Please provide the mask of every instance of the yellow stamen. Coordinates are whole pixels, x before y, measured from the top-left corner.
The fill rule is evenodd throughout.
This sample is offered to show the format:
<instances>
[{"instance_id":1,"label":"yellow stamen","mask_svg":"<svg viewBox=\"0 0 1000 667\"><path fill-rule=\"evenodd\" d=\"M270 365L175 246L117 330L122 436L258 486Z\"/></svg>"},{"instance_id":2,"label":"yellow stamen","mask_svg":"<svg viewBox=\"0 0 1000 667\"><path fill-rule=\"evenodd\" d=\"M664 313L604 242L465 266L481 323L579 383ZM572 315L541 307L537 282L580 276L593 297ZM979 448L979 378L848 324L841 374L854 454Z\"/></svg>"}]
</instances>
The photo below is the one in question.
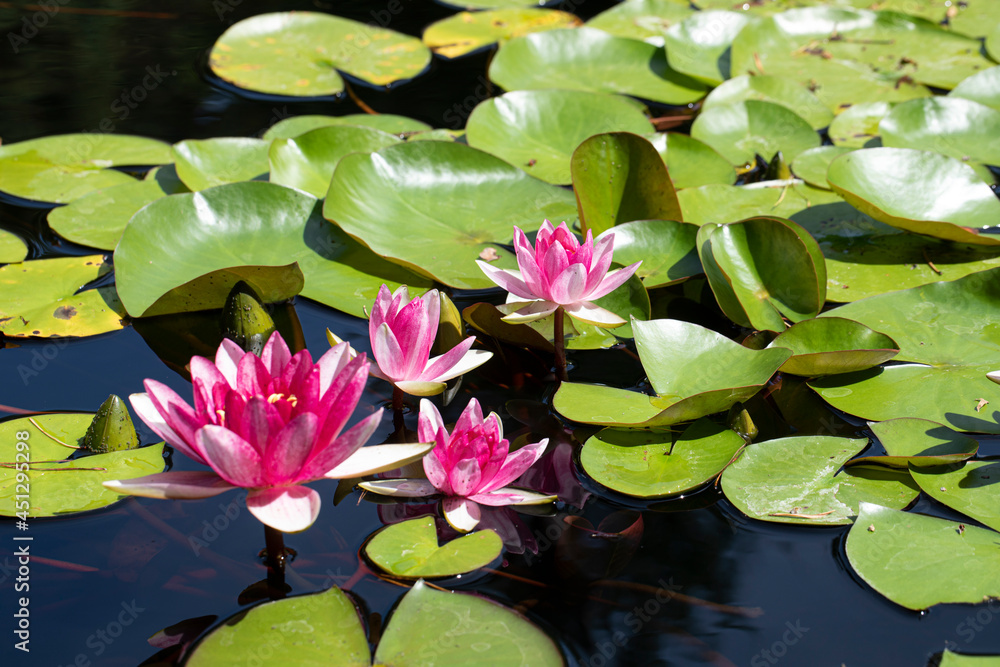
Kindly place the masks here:
<instances>
[{"instance_id":1,"label":"yellow stamen","mask_svg":"<svg viewBox=\"0 0 1000 667\"><path fill-rule=\"evenodd\" d=\"M277 393L272 395L268 397L267 402L271 404L275 404L278 401L284 398L284 394Z\"/></svg>"}]
</instances>

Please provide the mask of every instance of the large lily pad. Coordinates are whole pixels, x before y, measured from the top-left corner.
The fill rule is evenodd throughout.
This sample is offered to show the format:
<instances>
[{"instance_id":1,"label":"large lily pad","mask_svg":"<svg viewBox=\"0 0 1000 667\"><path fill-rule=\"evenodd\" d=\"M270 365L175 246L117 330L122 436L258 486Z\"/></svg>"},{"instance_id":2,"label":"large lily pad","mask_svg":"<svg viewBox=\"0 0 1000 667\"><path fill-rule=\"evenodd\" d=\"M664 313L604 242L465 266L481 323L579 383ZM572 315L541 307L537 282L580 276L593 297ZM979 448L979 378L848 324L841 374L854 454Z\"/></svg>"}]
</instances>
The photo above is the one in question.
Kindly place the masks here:
<instances>
[{"instance_id":1,"label":"large lily pad","mask_svg":"<svg viewBox=\"0 0 1000 667\"><path fill-rule=\"evenodd\" d=\"M569 420L605 426L632 426L653 427L693 420L706 415L726 410L756 393L791 354L790 350L774 348L760 351L744 347L715 332L691 323L674 320L654 320L647 322L633 321L633 329L640 358L656 396L603 386L563 382L554 397L552 406Z\"/></svg>"},{"instance_id":2,"label":"large lily pad","mask_svg":"<svg viewBox=\"0 0 1000 667\"><path fill-rule=\"evenodd\" d=\"M441 577L459 575L488 565L498 558L503 548L503 541L494 530L480 530L439 545L434 517L426 516L388 526L375 534L365 547L365 554L381 568L393 576L414 579L428 577Z\"/></svg>"},{"instance_id":3,"label":"large lily pad","mask_svg":"<svg viewBox=\"0 0 1000 667\"><path fill-rule=\"evenodd\" d=\"M0 516L14 517L18 511L26 511L31 518L56 516L102 508L119 500L122 496L104 487L103 481L134 478L161 472L165 464L162 454L163 444L137 449L87 456L78 456L69 461L77 452L74 448L80 446L94 415L90 413L76 414L53 413L0 422L0 459L6 463L0 470ZM30 485L30 496L27 507L17 504L17 495L24 495L23 486ZM18 470L16 464L26 462L26 470ZM27 442L27 449L18 449L18 442ZM28 475L27 482L18 479L19 473Z\"/></svg>"},{"instance_id":4,"label":"large lily pad","mask_svg":"<svg viewBox=\"0 0 1000 667\"><path fill-rule=\"evenodd\" d=\"M242 88L264 93L292 96L321 96L341 94L345 85L340 73L380 86L416 77L429 65L431 53L418 39L390 30L327 14L299 11L260 14L238 22L225 31L212 48L208 62L214 73L224 80Z\"/></svg>"},{"instance_id":5,"label":"large lily pad","mask_svg":"<svg viewBox=\"0 0 1000 667\"><path fill-rule=\"evenodd\" d=\"M744 13L728 11L703 11L694 14L666 30L664 39L669 65L677 71L714 86L718 86L731 77L730 64L730 49L733 39L752 19Z\"/></svg>"},{"instance_id":6,"label":"large lily pad","mask_svg":"<svg viewBox=\"0 0 1000 667\"><path fill-rule=\"evenodd\" d=\"M919 610L941 603L977 603L991 597L1000 597L1000 551L996 548L999 537L997 532L973 526L960 527L958 523L938 518L899 511L875 504L863 504L858 519L848 534L846 552L851 565L862 579L879 593L903 607Z\"/></svg>"},{"instance_id":7,"label":"large lily pad","mask_svg":"<svg viewBox=\"0 0 1000 667\"><path fill-rule=\"evenodd\" d=\"M820 138L807 121L785 106L765 101L747 100L706 108L696 119L691 128L691 136L708 144L736 166L752 165L757 154L769 161L780 151L786 161L791 161L803 151L820 146Z\"/></svg>"},{"instance_id":8,"label":"large lily pad","mask_svg":"<svg viewBox=\"0 0 1000 667\"><path fill-rule=\"evenodd\" d=\"M896 356L900 350L891 338L857 322L837 317L827 317L802 321L779 334L768 346L781 347L793 350L793 356L781 367L780 371L808 377L852 372L874 367Z\"/></svg>"},{"instance_id":9,"label":"large lily pad","mask_svg":"<svg viewBox=\"0 0 1000 667\"><path fill-rule=\"evenodd\" d=\"M884 146L910 148L932 151L953 157L963 161L971 160L992 165L1000 165L1000 111L973 101L956 97L936 97L909 101L897 105L879 124Z\"/></svg>"},{"instance_id":10,"label":"large lily pad","mask_svg":"<svg viewBox=\"0 0 1000 667\"><path fill-rule=\"evenodd\" d=\"M625 0L589 20L586 25L617 36L645 41L656 46L664 46L664 33L672 26L692 15L695 11L687 0Z\"/></svg>"},{"instance_id":11,"label":"large lily pad","mask_svg":"<svg viewBox=\"0 0 1000 667\"><path fill-rule=\"evenodd\" d=\"M334 170L344 156L356 152L370 152L401 142L396 136L373 128L347 125L335 125L315 129L292 138L274 140L269 148L270 182L305 191L318 198L326 197Z\"/></svg>"},{"instance_id":12,"label":"large lily pad","mask_svg":"<svg viewBox=\"0 0 1000 667\"><path fill-rule=\"evenodd\" d=\"M422 132L432 129L428 124L403 116L388 114L350 114L343 116L308 115L290 117L280 121L269 128L262 138L268 141L293 138L310 131L323 127L346 125L369 127L392 134L400 134L416 132Z\"/></svg>"},{"instance_id":13,"label":"large lily pad","mask_svg":"<svg viewBox=\"0 0 1000 667\"><path fill-rule=\"evenodd\" d=\"M697 226L672 220L641 220L618 225L601 234L598 238L614 233L614 259L625 266L640 260L644 263L635 272L647 289L671 285L703 272L696 246Z\"/></svg>"},{"instance_id":14,"label":"large lily pad","mask_svg":"<svg viewBox=\"0 0 1000 667\"><path fill-rule=\"evenodd\" d=\"M839 157L830 164L827 176L832 187L856 208L887 224L909 231L958 242L987 245L1000 245L1000 235L979 231L996 225L1000 217L1000 202L989 187L969 166L954 158L930 152L903 148L876 148L856 151Z\"/></svg>"},{"instance_id":15,"label":"large lily pad","mask_svg":"<svg viewBox=\"0 0 1000 667\"><path fill-rule=\"evenodd\" d=\"M733 184L737 178L736 170L721 154L703 142L684 134L670 132L645 135L657 150L667 166L670 178L676 188L680 189L710 184Z\"/></svg>"},{"instance_id":16,"label":"large lily pad","mask_svg":"<svg viewBox=\"0 0 1000 667\"><path fill-rule=\"evenodd\" d=\"M554 184L568 184L572 181L570 163L575 150L590 137L610 132L646 133L652 129L648 119L634 103L617 95L563 90L529 90L513 92L484 101L476 107L467 121L466 136L469 145L497 156L538 178Z\"/></svg>"},{"instance_id":17,"label":"large lily pad","mask_svg":"<svg viewBox=\"0 0 1000 667\"><path fill-rule=\"evenodd\" d=\"M835 116L808 88L791 79L782 77L761 75L756 76L742 75L724 82L712 91L705 100L702 107L703 111L719 106L747 100L755 100L769 102L785 107L806 121L815 130L827 127Z\"/></svg>"},{"instance_id":18,"label":"large lily pad","mask_svg":"<svg viewBox=\"0 0 1000 667\"><path fill-rule=\"evenodd\" d=\"M98 133L80 133L45 137L0 146L0 189L12 195L32 200L56 203L67 203L96 190L135 181L131 177L109 167L157 165L173 162L169 145L157 140L133 136Z\"/></svg>"},{"instance_id":19,"label":"large lily pad","mask_svg":"<svg viewBox=\"0 0 1000 667\"><path fill-rule=\"evenodd\" d=\"M654 147L645 138L626 132L594 135L580 144L573 154L571 163L572 179L580 216L581 231L589 231L599 234L621 224L633 221L658 219L681 220L681 210L664 162Z\"/></svg>"},{"instance_id":20,"label":"large lily pad","mask_svg":"<svg viewBox=\"0 0 1000 667\"><path fill-rule=\"evenodd\" d=\"M826 271L824 258L817 242L807 231L792 221L781 218L760 217L723 225L705 224L699 230L697 240L699 255L711 288L723 312L737 324L762 330L783 331L785 327L784 317L796 322L816 316L824 305L826 298Z\"/></svg>"},{"instance_id":21,"label":"large lily pad","mask_svg":"<svg viewBox=\"0 0 1000 667\"><path fill-rule=\"evenodd\" d=\"M940 467L923 467L911 470L913 477L922 490L937 501L995 530L1000 530L1000 507L996 501L998 488L996 484L1000 483L1000 466L994 461L964 461L966 462Z\"/></svg>"},{"instance_id":22,"label":"large lily pad","mask_svg":"<svg viewBox=\"0 0 1000 667\"><path fill-rule=\"evenodd\" d=\"M581 462L586 473L604 486L628 495L644 498L653 498L679 494L695 489L719 475L745 443L742 437L730 429L718 425L707 419L699 419L681 433L668 430L604 429L587 440L581 452Z\"/></svg>"},{"instance_id":23,"label":"large lily pad","mask_svg":"<svg viewBox=\"0 0 1000 667\"><path fill-rule=\"evenodd\" d=\"M967 460L978 452L978 442L939 423L919 418L899 418L881 422L870 422L869 426L886 451L885 456L873 455L853 460L851 464L874 463L902 468L909 468L916 474L916 468L935 467ZM920 485L920 478L915 479Z\"/></svg>"},{"instance_id":24,"label":"large lily pad","mask_svg":"<svg viewBox=\"0 0 1000 667\"><path fill-rule=\"evenodd\" d=\"M824 189L830 189L826 176L829 165L836 158L855 149L843 146L821 146L803 152L791 163L790 167L795 176L803 180L811 186Z\"/></svg>"},{"instance_id":25,"label":"large lily pad","mask_svg":"<svg viewBox=\"0 0 1000 667\"><path fill-rule=\"evenodd\" d=\"M664 104L686 104L695 101L704 95L706 88L703 84L671 69L667 63L663 50L645 42L614 36L600 30L585 28L548 31L514 39L501 49L491 63L489 74L491 79L507 90L558 88L624 94Z\"/></svg>"},{"instance_id":26,"label":"large lily pad","mask_svg":"<svg viewBox=\"0 0 1000 667\"><path fill-rule=\"evenodd\" d=\"M0 264L19 262L23 260L28 255L28 248L25 242L18 236L10 232L4 230L0 230Z\"/></svg>"},{"instance_id":27,"label":"large lily pad","mask_svg":"<svg viewBox=\"0 0 1000 667\"><path fill-rule=\"evenodd\" d=\"M461 12L427 26L421 39L435 54L448 58L455 58L497 43L502 44L515 37L541 31L578 26L582 23L578 17L566 12L535 8L509 8L495 10L472 12Z\"/></svg>"},{"instance_id":28,"label":"large lily pad","mask_svg":"<svg viewBox=\"0 0 1000 667\"><path fill-rule=\"evenodd\" d=\"M94 335L120 329L124 326L125 311L113 287L101 287L76 293L86 284L108 273L111 269L100 255L32 260L0 267L0 332L7 336L18 337L69 337Z\"/></svg>"},{"instance_id":29,"label":"large lily pad","mask_svg":"<svg viewBox=\"0 0 1000 667\"><path fill-rule=\"evenodd\" d=\"M952 652L946 649L943 653L938 667L1000 667L1000 656L976 655L965 655Z\"/></svg>"},{"instance_id":30,"label":"large lily pad","mask_svg":"<svg viewBox=\"0 0 1000 667\"><path fill-rule=\"evenodd\" d=\"M434 141L398 144L371 154L354 154L343 159L336 170L322 213L378 254L450 286L466 289L483 289L495 286L473 261L489 248L499 256L498 265L516 269L513 253L495 247L510 242L514 224L528 232L537 230L544 219L573 221L577 215L572 193L538 180L494 156L464 145ZM399 229L418 228L420 234L401 234Z\"/></svg>"},{"instance_id":31,"label":"large lily pad","mask_svg":"<svg viewBox=\"0 0 1000 667\"><path fill-rule=\"evenodd\" d=\"M268 168L268 149L271 142L255 138L224 137L202 140L185 140L173 146L177 175L192 192L228 183L252 180L267 180Z\"/></svg>"},{"instance_id":32,"label":"large lily pad","mask_svg":"<svg viewBox=\"0 0 1000 667\"><path fill-rule=\"evenodd\" d=\"M722 474L722 488L728 500L747 516L764 521L812 525L850 524L858 513L860 502L876 502L892 508L904 508L917 498L919 490L907 471L873 468L841 468L845 462L867 445L867 440L814 435L783 438L754 444L744 449L739 459Z\"/></svg>"},{"instance_id":33,"label":"large lily pad","mask_svg":"<svg viewBox=\"0 0 1000 667\"><path fill-rule=\"evenodd\" d=\"M1000 66L984 70L965 79L949 93L948 97L968 99L1000 111Z\"/></svg>"},{"instance_id":34,"label":"large lily pad","mask_svg":"<svg viewBox=\"0 0 1000 667\"><path fill-rule=\"evenodd\" d=\"M917 416L941 423L957 430L1000 433L996 411L979 401L995 395L997 387L986 378L986 373L1000 366L1000 340L994 307L1000 297L1000 269L990 269L949 282L940 282L864 299L827 312L823 315L852 319L892 337L900 346L898 361L911 362L811 381L810 386L837 409L874 421Z\"/></svg>"},{"instance_id":35,"label":"large lily pad","mask_svg":"<svg viewBox=\"0 0 1000 667\"><path fill-rule=\"evenodd\" d=\"M882 119L889 114L894 105L888 102L878 101L851 105L836 116L831 123L828 130L829 137L835 146L858 148L873 148L882 146L879 126Z\"/></svg>"}]
</instances>

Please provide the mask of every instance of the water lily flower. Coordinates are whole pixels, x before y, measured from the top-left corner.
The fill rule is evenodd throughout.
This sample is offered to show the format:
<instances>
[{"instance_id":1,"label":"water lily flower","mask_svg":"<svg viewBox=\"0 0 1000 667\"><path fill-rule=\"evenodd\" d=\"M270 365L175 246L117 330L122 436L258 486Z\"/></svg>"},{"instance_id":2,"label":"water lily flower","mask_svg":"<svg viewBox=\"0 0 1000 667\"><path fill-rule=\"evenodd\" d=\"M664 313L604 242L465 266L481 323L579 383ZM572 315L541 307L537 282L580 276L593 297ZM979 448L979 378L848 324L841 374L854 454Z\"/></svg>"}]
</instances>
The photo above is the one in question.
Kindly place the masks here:
<instances>
[{"instance_id":1,"label":"water lily flower","mask_svg":"<svg viewBox=\"0 0 1000 667\"><path fill-rule=\"evenodd\" d=\"M119 493L154 498L198 499L213 496L234 488L247 488L247 509L265 525L286 533L307 529L317 518L321 502L319 493L303 484L323 478L353 478L393 469L420 458L431 446L423 444L362 446L377 428L382 409L341 433L355 409L365 385L369 364L364 355L353 356L346 342L331 348L315 364L306 349L293 356L278 332L273 333L258 358L227 339L221 343L214 362L196 355L190 362L194 399L193 408L168 386L148 378L144 383L147 392L130 396L134 410L151 429L177 450L212 470L165 472L138 478L105 482L105 486Z\"/></svg>"},{"instance_id":2,"label":"water lily flower","mask_svg":"<svg viewBox=\"0 0 1000 667\"><path fill-rule=\"evenodd\" d=\"M548 503L557 497L507 486L523 474L543 453L547 444L547 439L523 447L510 454L508 441L503 438L502 427L499 417L494 412L484 419L479 403L473 398L462 413L451 434L447 430L436 407L427 399L421 400L417 434L421 441L434 443L434 449L423 458L423 466L426 479L379 480L361 483L362 488L378 494L401 497L420 497L438 494L445 496L442 503L445 518L456 530L467 532L476 527L481 517L480 505L497 506Z\"/></svg>"},{"instance_id":3,"label":"water lily flower","mask_svg":"<svg viewBox=\"0 0 1000 667\"><path fill-rule=\"evenodd\" d=\"M514 243L519 271L499 269L481 260L476 261L488 277L515 297L531 301L502 319L512 323L526 323L548 316L561 307L572 316L584 322L607 328L625 325L625 319L591 302L608 294L626 282L642 262L609 272L613 251L614 233L605 234L595 243L590 230L582 245L564 222L554 228L549 220L545 220L537 235L534 248L520 228L514 226Z\"/></svg>"},{"instance_id":4,"label":"water lily flower","mask_svg":"<svg viewBox=\"0 0 1000 667\"><path fill-rule=\"evenodd\" d=\"M422 296L411 300L406 285L401 286L392 294L383 283L370 314L369 329L373 353L378 368L372 368L372 374L388 381L405 393L420 396L431 396L444 392L446 381L459 376L483 364L493 356L491 352L471 349L476 337L471 335L446 353L431 359L430 354L438 329L440 316L440 298L437 290L431 290Z\"/></svg>"}]
</instances>

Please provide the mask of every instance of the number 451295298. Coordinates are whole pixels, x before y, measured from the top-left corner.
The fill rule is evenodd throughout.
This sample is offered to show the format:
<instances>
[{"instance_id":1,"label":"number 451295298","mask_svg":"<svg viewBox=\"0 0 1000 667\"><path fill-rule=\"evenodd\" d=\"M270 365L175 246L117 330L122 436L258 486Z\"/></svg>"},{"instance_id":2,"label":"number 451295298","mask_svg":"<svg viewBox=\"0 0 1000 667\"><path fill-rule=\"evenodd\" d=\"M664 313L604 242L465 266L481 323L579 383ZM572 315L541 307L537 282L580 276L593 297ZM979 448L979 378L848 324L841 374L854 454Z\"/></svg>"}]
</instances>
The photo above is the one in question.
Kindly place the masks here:
<instances>
[{"instance_id":1,"label":"number 451295298","mask_svg":"<svg viewBox=\"0 0 1000 667\"><path fill-rule=\"evenodd\" d=\"M16 478L15 513L17 517L23 521L27 521L30 502L30 479L28 475L30 460L30 446L28 442L31 433L27 431L18 431L15 435L16 441L16 449L15 462Z\"/></svg>"}]
</instances>

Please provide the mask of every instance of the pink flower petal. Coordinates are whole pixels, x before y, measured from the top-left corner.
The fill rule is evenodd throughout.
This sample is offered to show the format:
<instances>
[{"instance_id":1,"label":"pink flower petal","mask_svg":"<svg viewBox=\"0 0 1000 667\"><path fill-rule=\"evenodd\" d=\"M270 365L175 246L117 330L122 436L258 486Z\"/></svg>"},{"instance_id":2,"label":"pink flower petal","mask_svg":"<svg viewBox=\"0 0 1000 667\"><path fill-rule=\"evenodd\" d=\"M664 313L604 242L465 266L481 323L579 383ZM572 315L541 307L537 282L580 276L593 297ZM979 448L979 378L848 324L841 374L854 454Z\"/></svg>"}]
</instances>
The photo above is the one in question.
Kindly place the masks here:
<instances>
[{"instance_id":1,"label":"pink flower petal","mask_svg":"<svg viewBox=\"0 0 1000 667\"><path fill-rule=\"evenodd\" d=\"M263 457L266 453L267 446L270 438L284 427L284 422L280 417L278 411L261 396L254 396L247 401L238 422L233 419L228 420L229 429L237 433Z\"/></svg>"},{"instance_id":2,"label":"pink flower petal","mask_svg":"<svg viewBox=\"0 0 1000 667\"><path fill-rule=\"evenodd\" d=\"M347 460L365 444L378 427L384 410L380 409L375 412L332 441L321 439L320 443L327 443L316 449L311 457L303 467L302 474L303 479L318 479Z\"/></svg>"},{"instance_id":3,"label":"pink flower petal","mask_svg":"<svg viewBox=\"0 0 1000 667\"><path fill-rule=\"evenodd\" d=\"M456 434L469 431L484 424L484 416L480 404L476 398L471 398L461 414L454 427L453 434Z\"/></svg>"},{"instance_id":4,"label":"pink flower petal","mask_svg":"<svg viewBox=\"0 0 1000 667\"><path fill-rule=\"evenodd\" d=\"M435 381L442 381L454 365L455 366L470 349L475 342L475 336L470 336L459 343L449 351L437 357L433 360L427 362L425 368L420 369L420 371L417 375L408 377L407 379Z\"/></svg>"},{"instance_id":5,"label":"pink flower petal","mask_svg":"<svg viewBox=\"0 0 1000 667\"><path fill-rule=\"evenodd\" d=\"M209 464L224 480L233 485L247 488L263 486L266 482L261 457L253 447L235 433L219 426L209 425L198 431L199 443Z\"/></svg>"},{"instance_id":6,"label":"pink flower petal","mask_svg":"<svg viewBox=\"0 0 1000 667\"><path fill-rule=\"evenodd\" d=\"M640 265L641 261L625 267L608 273L595 290L587 296L587 300L592 300L600 298L610 293L628 281Z\"/></svg>"},{"instance_id":7,"label":"pink flower petal","mask_svg":"<svg viewBox=\"0 0 1000 667\"><path fill-rule=\"evenodd\" d=\"M163 416L156 408L150 396L145 393L136 393L129 396L133 408L142 421L152 430L167 443L190 458L203 464L208 464L198 450L179 436L169 425Z\"/></svg>"},{"instance_id":8,"label":"pink flower petal","mask_svg":"<svg viewBox=\"0 0 1000 667\"><path fill-rule=\"evenodd\" d=\"M246 354L240 361L237 368L237 391L246 396L263 394L269 387L271 378L267 368L255 354Z\"/></svg>"},{"instance_id":9,"label":"pink flower petal","mask_svg":"<svg viewBox=\"0 0 1000 667\"><path fill-rule=\"evenodd\" d=\"M333 380L343 369L351 359L350 351L351 349L349 344L345 342L341 342L330 349L320 357L316 364L320 371L320 395L322 396L329 388Z\"/></svg>"},{"instance_id":10,"label":"pink flower petal","mask_svg":"<svg viewBox=\"0 0 1000 667\"><path fill-rule=\"evenodd\" d=\"M410 443L406 444L396 444L374 445L360 448L349 458L335 468L326 473L325 477L335 479L355 478L387 471L395 469L421 459L431 449L431 445L424 443Z\"/></svg>"},{"instance_id":11,"label":"pink flower petal","mask_svg":"<svg viewBox=\"0 0 1000 667\"><path fill-rule=\"evenodd\" d=\"M574 303L584 298L584 289L587 278L586 268L581 264L571 264L566 269L556 276L551 285L550 296L551 300L557 303L565 305Z\"/></svg>"},{"instance_id":12,"label":"pink flower petal","mask_svg":"<svg viewBox=\"0 0 1000 667\"><path fill-rule=\"evenodd\" d=\"M421 442L437 442L442 445L447 440L439 440L439 433L445 429L445 425L439 412L434 403L425 399L420 400L418 424L418 436ZM447 438L446 432L443 438Z\"/></svg>"},{"instance_id":13,"label":"pink flower petal","mask_svg":"<svg viewBox=\"0 0 1000 667\"><path fill-rule=\"evenodd\" d=\"M382 323L372 339L373 354L380 369L389 377L395 379L403 379L408 360L404 356L404 351L399 344L393 332L387 323Z\"/></svg>"},{"instance_id":14,"label":"pink flower petal","mask_svg":"<svg viewBox=\"0 0 1000 667\"><path fill-rule=\"evenodd\" d=\"M215 360L215 364L220 373L225 377L230 387L235 390L237 386L237 367L239 362L246 353L240 346L230 339L223 339L216 354Z\"/></svg>"},{"instance_id":15,"label":"pink flower petal","mask_svg":"<svg viewBox=\"0 0 1000 667\"><path fill-rule=\"evenodd\" d=\"M424 473L430 484L443 493L451 495L453 492L448 481L447 473L444 467L432 449L422 460Z\"/></svg>"},{"instance_id":16,"label":"pink flower petal","mask_svg":"<svg viewBox=\"0 0 1000 667\"><path fill-rule=\"evenodd\" d=\"M526 505L543 504L556 501L558 497L554 495L548 495L512 487L504 487L488 493L477 494L469 497L469 499L481 504L494 507L514 504L519 505Z\"/></svg>"},{"instance_id":17,"label":"pink flower petal","mask_svg":"<svg viewBox=\"0 0 1000 667\"><path fill-rule=\"evenodd\" d=\"M463 458L455 463L448 472L448 478L452 491L455 495L464 496L478 492L481 479L481 472L478 461L474 458Z\"/></svg>"},{"instance_id":18,"label":"pink flower petal","mask_svg":"<svg viewBox=\"0 0 1000 667\"><path fill-rule=\"evenodd\" d=\"M616 314L592 303L588 302L580 302L569 306L565 306L565 312L574 318L585 323L605 328L612 328L623 325L627 322Z\"/></svg>"},{"instance_id":19,"label":"pink flower petal","mask_svg":"<svg viewBox=\"0 0 1000 667\"><path fill-rule=\"evenodd\" d=\"M477 263L489 279L505 290L521 298L531 299L538 298L538 295L527 285L520 272L502 269L493 266L482 260L476 260Z\"/></svg>"},{"instance_id":20,"label":"pink flower petal","mask_svg":"<svg viewBox=\"0 0 1000 667\"><path fill-rule=\"evenodd\" d=\"M549 439L544 439L537 443L527 445L508 455L497 473L490 479L484 479L482 484L477 491L481 493L494 491L514 481L530 468L543 454Z\"/></svg>"},{"instance_id":21,"label":"pink flower petal","mask_svg":"<svg viewBox=\"0 0 1000 667\"><path fill-rule=\"evenodd\" d=\"M399 479L395 480L378 480L359 483L360 487L368 491L381 495L397 497L421 497L434 495L438 492L429 481L418 479Z\"/></svg>"},{"instance_id":22,"label":"pink flower petal","mask_svg":"<svg viewBox=\"0 0 1000 667\"><path fill-rule=\"evenodd\" d=\"M266 525L280 531L290 533L303 531L312 525L318 516L321 505L321 498L315 490L304 486L275 487L251 490L247 497L247 507L256 518Z\"/></svg>"},{"instance_id":23,"label":"pink flower petal","mask_svg":"<svg viewBox=\"0 0 1000 667\"><path fill-rule=\"evenodd\" d=\"M313 446L319 426L317 417L311 413L305 413L297 416L274 435L263 457L268 484L280 486L301 481L299 477L300 470L313 452Z\"/></svg>"},{"instance_id":24,"label":"pink flower petal","mask_svg":"<svg viewBox=\"0 0 1000 667\"><path fill-rule=\"evenodd\" d=\"M124 480L104 481L103 485L110 490L126 495L163 499L197 499L215 496L237 487L229 484L215 473L208 471L179 471L175 472L165 472Z\"/></svg>"},{"instance_id":25,"label":"pink flower petal","mask_svg":"<svg viewBox=\"0 0 1000 667\"><path fill-rule=\"evenodd\" d=\"M288 363L291 357L291 353L287 345L279 333L276 331L272 333L263 350L260 358L266 368L272 377L277 377L281 371Z\"/></svg>"},{"instance_id":26,"label":"pink flower petal","mask_svg":"<svg viewBox=\"0 0 1000 667\"><path fill-rule=\"evenodd\" d=\"M215 385L220 384L229 385L228 381L224 375L220 372L215 363L203 357L195 356L190 360L190 372L193 385L199 381L204 385L210 397Z\"/></svg>"},{"instance_id":27,"label":"pink flower petal","mask_svg":"<svg viewBox=\"0 0 1000 667\"><path fill-rule=\"evenodd\" d=\"M445 518L450 525L455 529L461 532L470 532L477 526L481 518L481 510L476 502L461 497L450 497L442 500L442 507Z\"/></svg>"}]
</instances>

